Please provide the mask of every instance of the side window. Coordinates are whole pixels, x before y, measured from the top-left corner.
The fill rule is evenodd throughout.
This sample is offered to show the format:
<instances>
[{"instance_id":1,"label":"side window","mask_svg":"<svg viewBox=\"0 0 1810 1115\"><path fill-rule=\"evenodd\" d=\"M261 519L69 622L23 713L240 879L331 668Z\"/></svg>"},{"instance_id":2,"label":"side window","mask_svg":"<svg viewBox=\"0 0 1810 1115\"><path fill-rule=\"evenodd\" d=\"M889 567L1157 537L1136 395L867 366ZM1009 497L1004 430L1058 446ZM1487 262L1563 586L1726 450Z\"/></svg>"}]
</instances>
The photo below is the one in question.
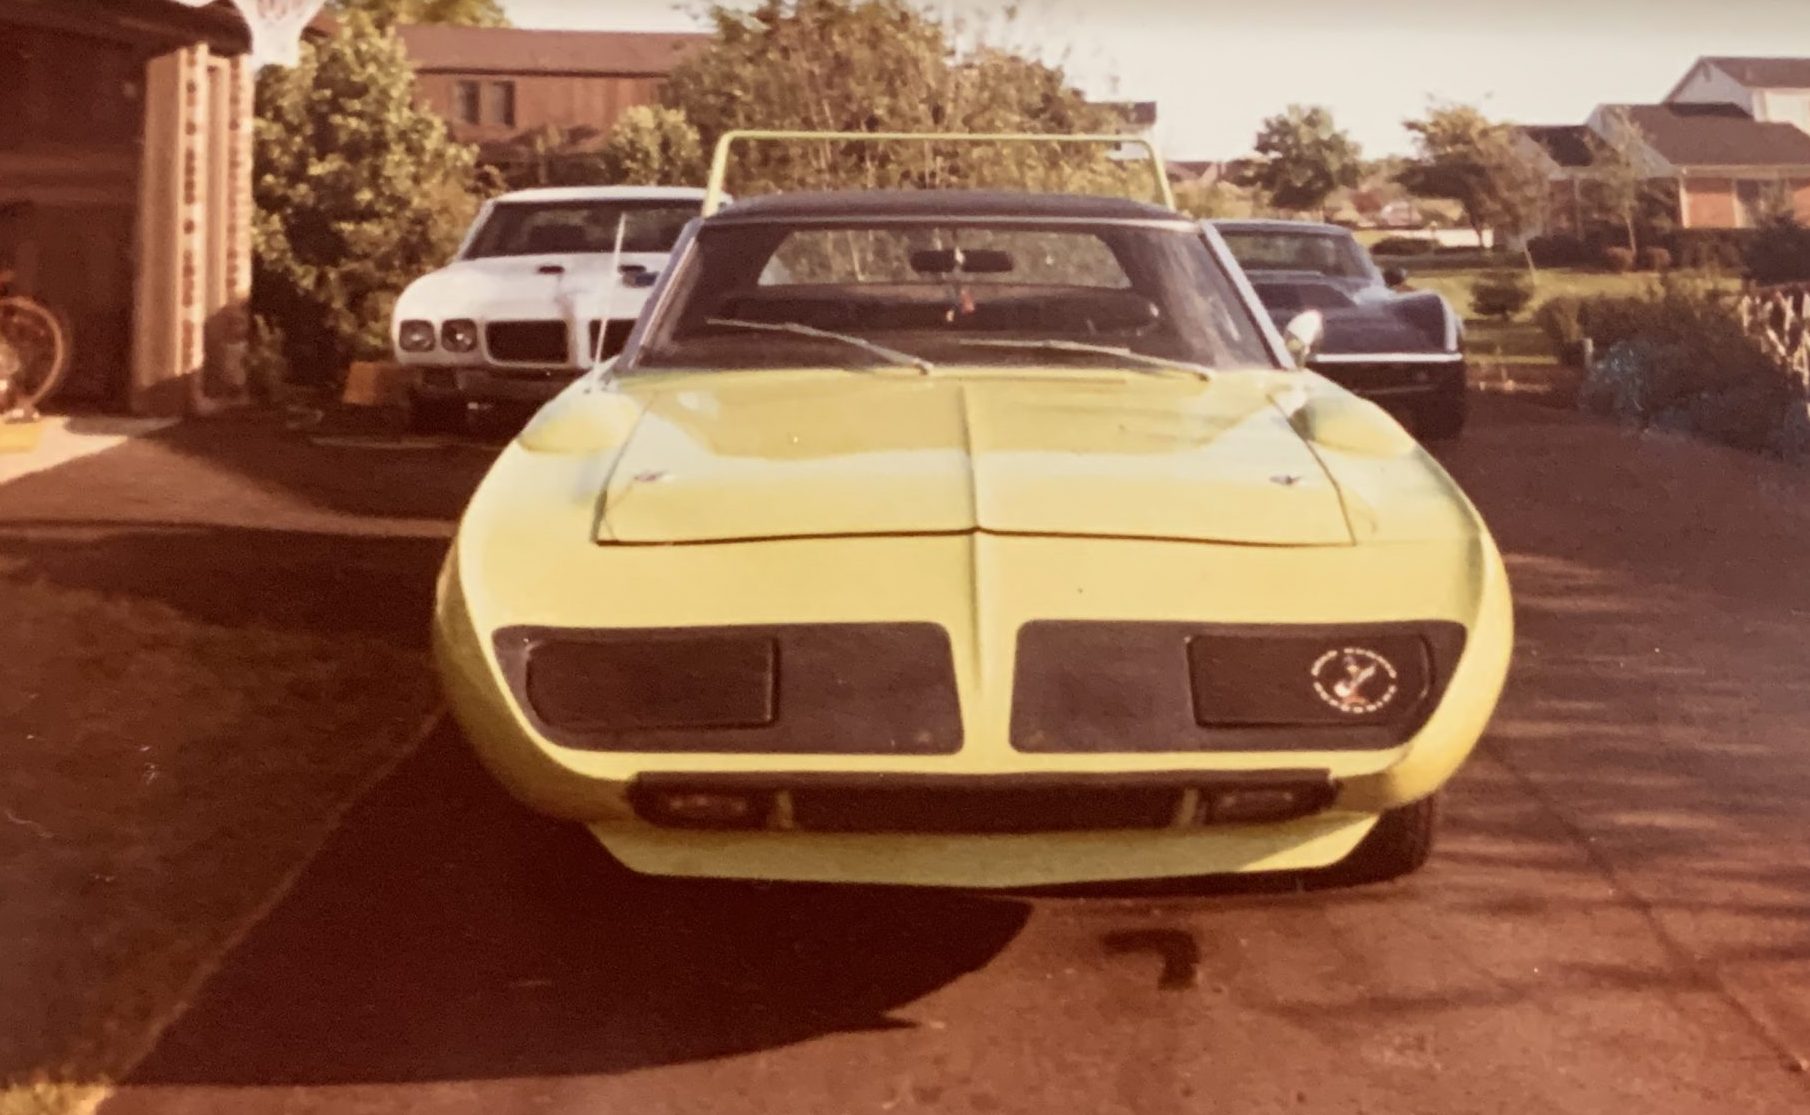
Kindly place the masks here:
<instances>
[{"instance_id":1,"label":"side window","mask_svg":"<svg viewBox=\"0 0 1810 1115\"><path fill-rule=\"evenodd\" d=\"M493 81L486 86L487 101L485 116L487 124L514 127L516 123L516 84L512 81Z\"/></svg>"},{"instance_id":2,"label":"side window","mask_svg":"<svg viewBox=\"0 0 1810 1115\"><path fill-rule=\"evenodd\" d=\"M482 123L482 111L480 82L461 80L454 84L454 116L459 123L475 125Z\"/></svg>"}]
</instances>

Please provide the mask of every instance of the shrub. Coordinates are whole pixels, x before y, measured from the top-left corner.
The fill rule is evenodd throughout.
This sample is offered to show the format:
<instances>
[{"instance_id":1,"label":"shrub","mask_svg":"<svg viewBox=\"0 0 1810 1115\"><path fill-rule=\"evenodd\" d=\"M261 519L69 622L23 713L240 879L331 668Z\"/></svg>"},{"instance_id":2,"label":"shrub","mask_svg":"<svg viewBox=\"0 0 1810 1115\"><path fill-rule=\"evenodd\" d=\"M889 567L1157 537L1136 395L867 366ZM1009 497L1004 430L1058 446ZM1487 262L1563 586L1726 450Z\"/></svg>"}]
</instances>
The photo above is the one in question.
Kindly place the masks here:
<instances>
[{"instance_id":1,"label":"shrub","mask_svg":"<svg viewBox=\"0 0 1810 1115\"><path fill-rule=\"evenodd\" d=\"M1438 248L1438 242L1429 238L1394 236L1389 236L1382 239L1370 246L1370 251L1373 256L1413 256L1435 252Z\"/></svg>"},{"instance_id":2,"label":"shrub","mask_svg":"<svg viewBox=\"0 0 1810 1115\"><path fill-rule=\"evenodd\" d=\"M303 48L302 63L291 69L270 68L259 77L254 145L254 187L258 209L254 240L253 309L278 328L291 371L307 383L331 383L350 361L388 355L388 312L405 284L450 259L475 211L475 149L451 142L441 120L416 104L409 59L392 31L379 31L362 12L346 12L333 39Z\"/></svg>"},{"instance_id":3,"label":"shrub","mask_svg":"<svg viewBox=\"0 0 1810 1115\"><path fill-rule=\"evenodd\" d=\"M1791 215L1784 214L1766 222L1747 243L1743 260L1748 277L1763 285L1810 282L1810 232Z\"/></svg>"},{"instance_id":4,"label":"shrub","mask_svg":"<svg viewBox=\"0 0 1810 1115\"><path fill-rule=\"evenodd\" d=\"M1553 234L1531 238L1527 244L1527 251L1537 267L1581 267L1594 265L1600 257L1583 238L1570 234Z\"/></svg>"},{"instance_id":5,"label":"shrub","mask_svg":"<svg viewBox=\"0 0 1810 1115\"><path fill-rule=\"evenodd\" d=\"M1693 431L1731 445L1755 450L1775 443L1795 394L1788 374L1772 361L1742 323L1735 297L1711 285L1674 274L1663 277L1650 291L1639 295L1590 297L1580 300L1578 316L1583 330L1603 355L1579 392L1579 406L1630 420Z\"/></svg>"},{"instance_id":6,"label":"shrub","mask_svg":"<svg viewBox=\"0 0 1810 1115\"><path fill-rule=\"evenodd\" d=\"M1583 299L1575 295L1556 295L1543 302L1535 312L1533 319L1535 323L1547 337L1556 351L1562 351L1565 347L1577 344L1586 337L1582 319Z\"/></svg>"},{"instance_id":7,"label":"shrub","mask_svg":"<svg viewBox=\"0 0 1810 1115\"><path fill-rule=\"evenodd\" d=\"M1665 244L1677 264L1685 269L1732 274L1744 273L1746 251L1754 236L1754 230L1706 230L1677 230L1665 238Z\"/></svg>"},{"instance_id":8,"label":"shrub","mask_svg":"<svg viewBox=\"0 0 1810 1115\"><path fill-rule=\"evenodd\" d=\"M1480 316L1507 319L1522 311L1530 302L1534 292L1531 280L1524 273L1512 271L1499 271L1483 274L1473 284L1471 290L1471 307Z\"/></svg>"},{"instance_id":9,"label":"shrub","mask_svg":"<svg viewBox=\"0 0 1810 1115\"><path fill-rule=\"evenodd\" d=\"M1642 251L1641 258L1644 269L1659 272L1667 271L1671 269L1673 262L1672 254L1668 249L1657 246L1649 246Z\"/></svg>"},{"instance_id":10,"label":"shrub","mask_svg":"<svg viewBox=\"0 0 1810 1115\"><path fill-rule=\"evenodd\" d=\"M1633 269L1636 257L1634 250L1621 246L1612 246L1603 249L1601 255L1603 265L1612 272L1619 273L1627 273Z\"/></svg>"}]
</instances>

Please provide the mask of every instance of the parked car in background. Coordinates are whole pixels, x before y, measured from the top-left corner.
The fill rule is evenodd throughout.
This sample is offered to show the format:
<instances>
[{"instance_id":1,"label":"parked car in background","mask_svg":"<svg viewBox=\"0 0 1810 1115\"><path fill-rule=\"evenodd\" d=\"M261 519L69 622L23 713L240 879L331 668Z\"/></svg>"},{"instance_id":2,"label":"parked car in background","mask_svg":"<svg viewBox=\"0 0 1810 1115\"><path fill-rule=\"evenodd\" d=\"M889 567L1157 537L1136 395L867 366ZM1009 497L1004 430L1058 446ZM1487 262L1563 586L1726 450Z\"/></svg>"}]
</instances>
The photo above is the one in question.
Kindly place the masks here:
<instances>
[{"instance_id":1,"label":"parked car in background","mask_svg":"<svg viewBox=\"0 0 1810 1115\"><path fill-rule=\"evenodd\" d=\"M462 427L470 403L546 402L596 360L619 352L682 230L701 208L703 190L677 187L581 187L526 190L500 196L484 206L453 263L415 281L399 299L393 316L392 340L398 362L417 370L410 394L411 425L420 430L447 430Z\"/></svg>"},{"instance_id":2,"label":"parked car in background","mask_svg":"<svg viewBox=\"0 0 1810 1115\"><path fill-rule=\"evenodd\" d=\"M1306 310L1319 310L1326 321L1322 344L1308 366L1351 390L1399 412L1424 440L1450 439L1461 434L1468 414L1462 316L1437 292L1402 292L1407 276L1398 268L1381 269L1350 231L1336 225L1276 220L1211 221L1243 268L1272 318L1280 325Z\"/></svg>"}]
</instances>

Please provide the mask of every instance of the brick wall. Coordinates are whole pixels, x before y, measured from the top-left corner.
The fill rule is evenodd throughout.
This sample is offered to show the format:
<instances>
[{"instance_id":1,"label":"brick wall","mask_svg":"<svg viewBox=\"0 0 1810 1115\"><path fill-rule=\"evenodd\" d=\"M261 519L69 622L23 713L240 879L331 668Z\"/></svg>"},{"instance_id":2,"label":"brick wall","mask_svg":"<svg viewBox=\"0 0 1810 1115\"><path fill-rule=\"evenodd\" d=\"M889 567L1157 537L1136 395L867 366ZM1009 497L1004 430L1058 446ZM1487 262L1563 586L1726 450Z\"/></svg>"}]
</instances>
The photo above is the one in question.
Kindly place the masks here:
<instances>
[{"instance_id":1,"label":"brick wall","mask_svg":"<svg viewBox=\"0 0 1810 1115\"><path fill-rule=\"evenodd\" d=\"M1685 180L1682 187L1686 227L1697 229L1733 228L1738 227L1734 180L1726 178L1708 178L1692 177Z\"/></svg>"}]
</instances>

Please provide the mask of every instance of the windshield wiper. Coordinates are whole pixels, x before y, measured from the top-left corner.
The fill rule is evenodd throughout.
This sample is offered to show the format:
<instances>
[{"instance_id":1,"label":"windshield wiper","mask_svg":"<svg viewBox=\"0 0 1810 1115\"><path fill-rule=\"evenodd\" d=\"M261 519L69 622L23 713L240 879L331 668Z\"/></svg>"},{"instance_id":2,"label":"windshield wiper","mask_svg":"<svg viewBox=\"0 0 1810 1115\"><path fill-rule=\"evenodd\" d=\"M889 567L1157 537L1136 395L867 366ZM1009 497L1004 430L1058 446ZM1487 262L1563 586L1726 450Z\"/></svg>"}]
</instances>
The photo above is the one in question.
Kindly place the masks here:
<instances>
[{"instance_id":1,"label":"windshield wiper","mask_svg":"<svg viewBox=\"0 0 1810 1115\"><path fill-rule=\"evenodd\" d=\"M828 331L794 322L761 322L723 318L707 318L707 325L758 331L777 332L836 341L858 348L895 364L913 367L923 374L928 374L935 366L924 358L897 350L860 337Z\"/></svg>"},{"instance_id":2,"label":"windshield wiper","mask_svg":"<svg viewBox=\"0 0 1810 1115\"><path fill-rule=\"evenodd\" d=\"M1138 367L1184 371L1204 379L1211 379L1214 370L1206 366L1191 362L1151 356L1123 347L1054 339L1034 340L980 339L964 339L953 342L959 346L1036 351L1049 351L1107 356L1129 362Z\"/></svg>"}]
</instances>

